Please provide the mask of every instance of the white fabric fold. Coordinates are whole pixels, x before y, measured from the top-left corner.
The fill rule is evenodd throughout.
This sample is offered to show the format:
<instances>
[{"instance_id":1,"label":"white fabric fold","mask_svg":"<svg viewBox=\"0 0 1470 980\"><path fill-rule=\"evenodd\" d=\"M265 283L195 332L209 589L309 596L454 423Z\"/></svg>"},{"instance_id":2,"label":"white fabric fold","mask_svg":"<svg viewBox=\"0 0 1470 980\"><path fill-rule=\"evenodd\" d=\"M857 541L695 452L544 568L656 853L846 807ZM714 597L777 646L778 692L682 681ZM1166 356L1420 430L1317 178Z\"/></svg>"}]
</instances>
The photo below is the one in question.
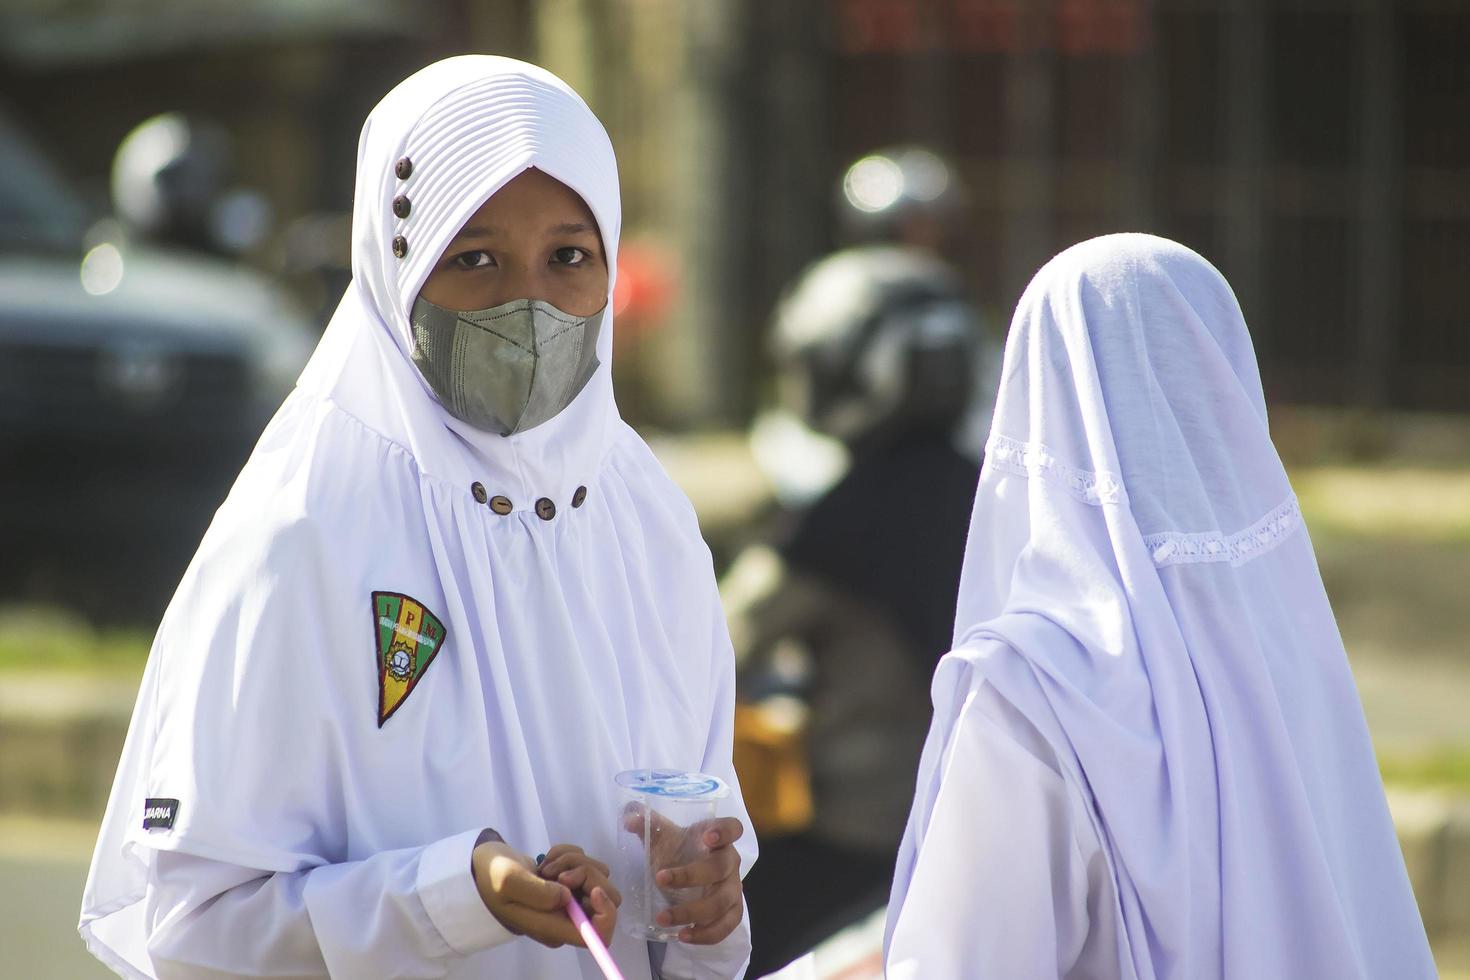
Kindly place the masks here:
<instances>
[{"instance_id":1,"label":"white fabric fold","mask_svg":"<svg viewBox=\"0 0 1470 980\"><path fill-rule=\"evenodd\" d=\"M1096 980L1118 976L1118 923L1097 913L1117 906L1112 880L1090 817L1090 806L1059 773L1054 753L1035 728L991 687L960 672L951 672L959 700L944 701L949 734L935 769L937 790L924 817L926 835L941 840L966 839L963 861L942 847L925 848L915 863L901 917L895 921L886 975L892 980L924 980L929 977L1035 977ZM954 901L952 896L977 890L1004 895L1006 914L977 914L976 902Z\"/></svg>"},{"instance_id":2,"label":"white fabric fold","mask_svg":"<svg viewBox=\"0 0 1470 980\"><path fill-rule=\"evenodd\" d=\"M967 697L988 683L1047 738L1076 797L1087 801L1118 895L1110 914L1121 926L1118 976L1144 978L1429 978L1435 971L1392 827L1360 704L1306 530L1268 431L1264 399L1248 332L1229 285L1204 259L1176 244L1141 234L1103 237L1065 251L1040 271L1023 296L1012 324L987 458L977 491L956 616L954 646L933 679L935 715L896 875L888 934L903 911L918 855L933 847L962 863L967 843L956 833L932 834L929 819L939 787L939 766ZM974 916L1012 915L1004 899L979 883L970 894L911 896L915 901L968 903ZM1039 926L1015 916L1010 928L1019 933Z\"/></svg>"},{"instance_id":3,"label":"white fabric fold","mask_svg":"<svg viewBox=\"0 0 1470 980\"><path fill-rule=\"evenodd\" d=\"M472 875L464 875L464 869L481 834L471 831L430 844L420 854L414 888L426 912L446 944L454 953L463 956L512 940L514 936L485 906Z\"/></svg>"}]
</instances>

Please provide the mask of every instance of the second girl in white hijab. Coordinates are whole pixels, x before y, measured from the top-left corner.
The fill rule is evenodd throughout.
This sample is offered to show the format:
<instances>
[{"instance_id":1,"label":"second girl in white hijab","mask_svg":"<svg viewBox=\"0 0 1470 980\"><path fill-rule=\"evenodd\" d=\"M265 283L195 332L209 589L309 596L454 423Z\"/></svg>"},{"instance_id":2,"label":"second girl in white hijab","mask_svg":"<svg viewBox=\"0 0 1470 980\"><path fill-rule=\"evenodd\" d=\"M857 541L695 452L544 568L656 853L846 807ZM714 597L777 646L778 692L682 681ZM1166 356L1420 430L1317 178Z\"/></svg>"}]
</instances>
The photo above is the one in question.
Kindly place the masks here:
<instances>
[{"instance_id":1,"label":"second girl in white hijab","mask_svg":"<svg viewBox=\"0 0 1470 980\"><path fill-rule=\"evenodd\" d=\"M1229 285L1205 260L1179 245L1140 234L1100 238L1065 251L1040 271L1020 301L1009 335L998 402L976 498L957 611L954 644L933 680L934 718L898 863L888 922L887 969L895 980L946 977L1408 980L1436 975L1387 809L1364 719L1301 514L1269 435L1263 395L1249 336Z\"/></svg>"}]
</instances>

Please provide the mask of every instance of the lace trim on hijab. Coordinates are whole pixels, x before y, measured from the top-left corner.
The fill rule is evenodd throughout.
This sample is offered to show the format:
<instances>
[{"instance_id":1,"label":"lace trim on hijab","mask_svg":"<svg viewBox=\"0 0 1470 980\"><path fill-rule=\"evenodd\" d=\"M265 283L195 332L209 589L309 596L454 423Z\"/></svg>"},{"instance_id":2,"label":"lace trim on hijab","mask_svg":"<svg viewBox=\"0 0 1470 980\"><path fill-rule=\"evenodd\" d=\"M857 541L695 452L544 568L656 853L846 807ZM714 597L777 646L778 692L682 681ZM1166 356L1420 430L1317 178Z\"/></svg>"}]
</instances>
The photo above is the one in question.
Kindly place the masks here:
<instances>
[{"instance_id":1,"label":"lace trim on hijab","mask_svg":"<svg viewBox=\"0 0 1470 980\"><path fill-rule=\"evenodd\" d=\"M1144 536L1144 541L1158 567L1186 563L1227 562L1233 565L1239 565L1269 552L1293 534L1303 523L1297 499L1292 495L1253 526L1229 536L1218 532L1190 533L1164 532Z\"/></svg>"},{"instance_id":2,"label":"lace trim on hijab","mask_svg":"<svg viewBox=\"0 0 1470 980\"><path fill-rule=\"evenodd\" d=\"M1070 466L1057 459L1046 446L1038 443L1025 443L993 434L986 448L985 464L1016 475L1043 479L1064 488L1079 501L1096 506L1117 502L1122 499L1122 483L1117 477L1104 471L1095 473Z\"/></svg>"},{"instance_id":3,"label":"lace trim on hijab","mask_svg":"<svg viewBox=\"0 0 1470 980\"><path fill-rule=\"evenodd\" d=\"M1249 528L1230 535L1219 532L1161 532L1144 536L1144 542L1158 568L1176 564L1226 562L1237 566L1272 550L1301 526L1302 518L1297 500L1293 495ZM1019 476L1042 479L1064 488L1079 501L1096 506L1119 502L1123 497L1121 481L1110 473L1083 470L1063 463L1042 444L1022 442L994 434L986 448L985 465Z\"/></svg>"}]
</instances>

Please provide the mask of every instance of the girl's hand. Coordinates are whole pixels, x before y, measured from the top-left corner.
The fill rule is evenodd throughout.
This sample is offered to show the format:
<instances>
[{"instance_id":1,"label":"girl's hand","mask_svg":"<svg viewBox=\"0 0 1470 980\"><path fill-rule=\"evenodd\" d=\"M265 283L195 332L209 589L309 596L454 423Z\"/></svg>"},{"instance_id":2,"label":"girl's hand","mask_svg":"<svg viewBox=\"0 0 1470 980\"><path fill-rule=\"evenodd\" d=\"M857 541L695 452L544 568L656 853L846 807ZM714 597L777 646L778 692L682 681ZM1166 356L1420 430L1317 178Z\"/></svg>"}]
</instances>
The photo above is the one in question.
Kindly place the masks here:
<instances>
[{"instance_id":1,"label":"girl's hand","mask_svg":"<svg viewBox=\"0 0 1470 980\"><path fill-rule=\"evenodd\" d=\"M679 941L697 945L712 945L721 942L737 928L743 916L743 887L739 873L740 857L733 845L743 834L743 824L736 818L719 818L702 827L702 842L709 852L696 861L677 867L661 869L654 878L660 888L677 889L703 886L703 893L699 898L671 908L659 914L656 921L663 926L688 926L679 931Z\"/></svg>"},{"instance_id":2,"label":"girl's hand","mask_svg":"<svg viewBox=\"0 0 1470 980\"><path fill-rule=\"evenodd\" d=\"M564 911L566 904L574 899L571 891L560 883L546 880L539 876L532 860L499 840L477 844L472 853L471 868L477 889L487 908L508 929L554 949L565 944L584 945L576 928ZM616 917L616 906L601 886L590 888L587 909L589 916L600 935L610 937Z\"/></svg>"},{"instance_id":3,"label":"girl's hand","mask_svg":"<svg viewBox=\"0 0 1470 980\"><path fill-rule=\"evenodd\" d=\"M589 856L578 845L560 844L554 846L545 854L536 870L543 879L556 882L570 890L586 912L605 944L610 942L616 920L617 908L621 903L621 895L609 880L610 869L606 864ZM598 894L611 902L611 914L601 913L596 901Z\"/></svg>"}]
</instances>

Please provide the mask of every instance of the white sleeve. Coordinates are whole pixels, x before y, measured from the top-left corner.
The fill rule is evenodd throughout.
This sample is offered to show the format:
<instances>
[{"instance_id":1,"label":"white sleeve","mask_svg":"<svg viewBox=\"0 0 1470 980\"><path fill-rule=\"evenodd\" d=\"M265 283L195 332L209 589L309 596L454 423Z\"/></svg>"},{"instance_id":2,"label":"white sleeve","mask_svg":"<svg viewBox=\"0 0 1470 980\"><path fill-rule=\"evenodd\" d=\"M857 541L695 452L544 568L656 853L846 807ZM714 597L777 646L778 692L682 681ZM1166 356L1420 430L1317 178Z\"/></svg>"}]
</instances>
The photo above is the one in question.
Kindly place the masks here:
<instances>
[{"instance_id":1,"label":"white sleeve","mask_svg":"<svg viewBox=\"0 0 1470 980\"><path fill-rule=\"evenodd\" d=\"M740 874L743 880L757 858L758 848L753 828L742 798L733 762L735 683L734 657L720 604L716 599L714 606L715 691L712 700L711 724L700 771L718 776L730 786L731 793L719 815L736 817L744 825L744 834L735 846L741 858ZM661 949L651 943L650 958L655 976L661 980L732 979L744 976L752 950L748 908L735 930L720 943L712 946L694 946L671 942Z\"/></svg>"},{"instance_id":2,"label":"white sleeve","mask_svg":"<svg viewBox=\"0 0 1470 980\"><path fill-rule=\"evenodd\" d=\"M480 832L470 831L421 847L383 852L362 860L289 873L269 873L170 850L155 852L145 903L149 954L158 979L267 976L277 978L394 976L408 978L442 978L464 956L515 938L487 909L475 888L469 859Z\"/></svg>"},{"instance_id":3,"label":"white sleeve","mask_svg":"<svg viewBox=\"0 0 1470 980\"><path fill-rule=\"evenodd\" d=\"M965 699L941 756L939 788L917 846L911 881L897 914L887 955L887 976L895 980L934 977L1063 977L1079 959L1088 938L1090 880L1101 863L1080 853L1067 784L1060 774L1020 744L1004 718L987 709L986 696L999 700L984 684Z\"/></svg>"}]
</instances>

